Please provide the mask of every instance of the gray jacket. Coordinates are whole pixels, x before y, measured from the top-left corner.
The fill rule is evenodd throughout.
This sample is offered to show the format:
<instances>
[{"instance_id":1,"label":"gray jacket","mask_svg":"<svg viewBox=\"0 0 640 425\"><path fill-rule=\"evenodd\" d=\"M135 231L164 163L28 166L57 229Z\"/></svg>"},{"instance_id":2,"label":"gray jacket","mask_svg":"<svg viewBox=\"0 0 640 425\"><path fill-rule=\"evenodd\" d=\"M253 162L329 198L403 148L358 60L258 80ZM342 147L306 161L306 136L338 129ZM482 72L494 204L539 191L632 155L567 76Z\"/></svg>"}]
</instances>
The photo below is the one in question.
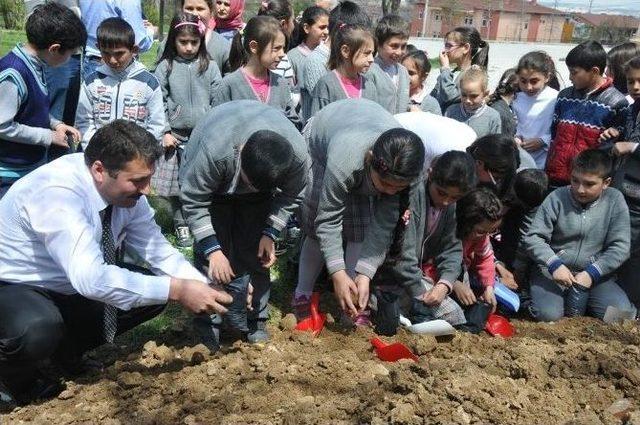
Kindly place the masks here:
<instances>
[{"instance_id":1,"label":"gray jacket","mask_svg":"<svg viewBox=\"0 0 640 425\"><path fill-rule=\"evenodd\" d=\"M310 162L304 139L295 127L279 110L256 101L248 100L240 100L226 103L211 110L194 129L183 156L183 161L180 172L182 208L187 222L195 238L198 250L206 254L217 243L216 232L212 225L209 208L213 195L224 196L252 192L239 178L240 152L242 147L253 133L259 130L271 130L285 137L291 144L294 154L294 159L284 185L277 190L274 195L272 208L264 227L277 236L286 225L289 218L302 201L307 181Z\"/></svg>"},{"instance_id":2,"label":"gray jacket","mask_svg":"<svg viewBox=\"0 0 640 425\"><path fill-rule=\"evenodd\" d=\"M462 244L455 234L456 228L455 204L449 206L442 212L438 222L431 234L427 234L427 224L428 212L431 207L426 183L422 180L412 186L409 201L410 219L405 229L399 254L396 259L384 258L393 240L393 232L383 231L379 226L392 222L392 218L397 220L399 211L377 211L369 232L370 236L364 243L359 260L356 266L356 272L383 282L387 285L394 282L403 287L412 296L420 296L425 290L421 282L423 273L420 265L431 262L436 266L439 280L452 284L461 273L462 253ZM393 217L382 217L386 213L396 213Z\"/></svg>"},{"instance_id":3,"label":"gray jacket","mask_svg":"<svg viewBox=\"0 0 640 425\"><path fill-rule=\"evenodd\" d=\"M376 89L378 98L377 101L380 104L392 114L407 112L410 106L409 91L409 75L407 69L400 64L394 64L397 68L397 75L398 79L397 86L383 68L384 65L379 57L376 57L374 62L369 70L366 74L367 78L372 82Z\"/></svg>"},{"instance_id":4,"label":"gray jacket","mask_svg":"<svg viewBox=\"0 0 640 425\"><path fill-rule=\"evenodd\" d=\"M320 193L315 221L316 233L329 273L345 269L342 232L344 211L349 193L365 193L367 174L365 164L365 156L380 135L387 130L401 126L393 117L377 103L364 99L348 99L335 102L322 109L313 119L309 139L309 151L314 164L325 168L324 177ZM387 210L398 211L398 196L390 196L378 195L376 203L376 210L383 211ZM398 220L395 214L394 223Z\"/></svg>"},{"instance_id":5,"label":"gray jacket","mask_svg":"<svg viewBox=\"0 0 640 425\"><path fill-rule=\"evenodd\" d=\"M310 117L314 115L325 106L338 100L347 99L347 96L338 77L334 71L329 71L319 80L314 89L312 97ZM375 85L368 79L366 75L362 75L362 81L361 98L371 100L377 102L378 98L376 91Z\"/></svg>"},{"instance_id":6,"label":"gray jacket","mask_svg":"<svg viewBox=\"0 0 640 425\"><path fill-rule=\"evenodd\" d=\"M209 35L206 41L206 48L210 57L216 64L223 75L226 73L230 49L230 43L220 34L214 31L210 31ZM156 63L159 61L166 45L166 38L161 42L159 44L156 59Z\"/></svg>"},{"instance_id":7,"label":"gray jacket","mask_svg":"<svg viewBox=\"0 0 640 425\"><path fill-rule=\"evenodd\" d=\"M302 72L300 72L301 80L299 83L301 98L301 114L303 121L309 120L311 113L311 95L317 83L328 71L327 64L330 52L328 47L324 44L321 44L308 55L303 67Z\"/></svg>"},{"instance_id":8,"label":"gray jacket","mask_svg":"<svg viewBox=\"0 0 640 425\"><path fill-rule=\"evenodd\" d=\"M212 106L216 106L234 100L259 100L253 90L240 68L223 78L214 96ZM269 73L270 79L270 91L266 104L274 107L280 110L300 129L302 125L296 112L291 95L291 90L287 81L282 77L270 71Z\"/></svg>"},{"instance_id":9,"label":"gray jacket","mask_svg":"<svg viewBox=\"0 0 640 425\"><path fill-rule=\"evenodd\" d=\"M461 73L457 67L455 71L448 68L440 68L440 73L437 79L436 84L431 94L437 100L440 105L442 112L445 112L450 105L460 102L460 92L458 84Z\"/></svg>"},{"instance_id":10,"label":"gray jacket","mask_svg":"<svg viewBox=\"0 0 640 425\"><path fill-rule=\"evenodd\" d=\"M573 272L587 271L595 283L602 277L614 272L629 256L630 244L630 235L629 212L623 196L618 190L610 187L603 192L599 199L584 207L572 197L569 185L557 189L548 196L539 208L524 240L525 246L528 254L542 270L547 269L551 275L560 265L565 265Z\"/></svg>"},{"instance_id":11,"label":"gray jacket","mask_svg":"<svg viewBox=\"0 0 640 425\"><path fill-rule=\"evenodd\" d=\"M222 79L219 69L215 62L211 61L207 70L203 74L199 73L200 60L186 61L178 57L173 61L171 73L168 73L168 60L163 60L155 70L155 75L160 84L164 102L166 121L167 125L165 131L178 130L192 130L211 107L214 94Z\"/></svg>"},{"instance_id":12,"label":"gray jacket","mask_svg":"<svg viewBox=\"0 0 640 425\"><path fill-rule=\"evenodd\" d=\"M485 104L477 110L470 114L465 111L460 103L449 106L445 113L445 116L467 124L476 132L478 138L491 134L501 134L501 121L500 114L494 109Z\"/></svg>"}]
</instances>

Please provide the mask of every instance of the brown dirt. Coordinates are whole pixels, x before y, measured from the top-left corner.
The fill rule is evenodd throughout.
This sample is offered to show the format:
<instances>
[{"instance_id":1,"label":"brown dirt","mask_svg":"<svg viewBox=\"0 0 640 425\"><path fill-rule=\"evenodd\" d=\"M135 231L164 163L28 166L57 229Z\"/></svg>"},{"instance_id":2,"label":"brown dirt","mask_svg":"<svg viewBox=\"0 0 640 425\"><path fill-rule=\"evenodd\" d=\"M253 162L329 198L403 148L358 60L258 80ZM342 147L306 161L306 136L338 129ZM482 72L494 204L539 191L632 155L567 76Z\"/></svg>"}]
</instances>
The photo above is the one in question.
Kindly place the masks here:
<instances>
[{"instance_id":1,"label":"brown dirt","mask_svg":"<svg viewBox=\"0 0 640 425\"><path fill-rule=\"evenodd\" d=\"M601 424L640 423L640 330L635 322L608 326L587 317L546 324L515 321L518 334L509 340L482 335L458 334L448 341L437 341L431 337L419 337L401 332L396 339L407 343L420 357L420 362L383 363L373 355L368 339L372 334L366 330L347 332L332 323L316 338L302 333L272 329L273 340L267 344L252 346L239 342L212 356L204 346L178 348L149 342L140 350L129 352L121 347L97 355L116 361L103 371L68 383L68 389L56 399L19 409L0 417L0 423L36 422L41 423L166 424L313 423L482 424L489 423L512 424Z\"/></svg>"}]
</instances>

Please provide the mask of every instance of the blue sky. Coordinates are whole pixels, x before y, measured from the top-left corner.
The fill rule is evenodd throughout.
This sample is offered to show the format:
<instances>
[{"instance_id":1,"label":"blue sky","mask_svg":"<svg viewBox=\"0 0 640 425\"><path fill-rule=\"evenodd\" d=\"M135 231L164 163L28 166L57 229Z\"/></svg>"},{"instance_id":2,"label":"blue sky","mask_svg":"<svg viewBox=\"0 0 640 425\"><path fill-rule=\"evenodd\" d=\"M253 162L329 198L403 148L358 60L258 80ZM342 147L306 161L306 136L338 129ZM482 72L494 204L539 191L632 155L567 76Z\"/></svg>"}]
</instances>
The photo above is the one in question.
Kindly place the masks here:
<instances>
[{"instance_id":1,"label":"blue sky","mask_svg":"<svg viewBox=\"0 0 640 425\"><path fill-rule=\"evenodd\" d=\"M632 15L636 16L640 16L640 0L592 0L592 13L615 13ZM589 6L589 0L557 0L558 8L573 10L587 11ZM552 7L556 4L556 0L538 0L538 3L547 6Z\"/></svg>"}]
</instances>

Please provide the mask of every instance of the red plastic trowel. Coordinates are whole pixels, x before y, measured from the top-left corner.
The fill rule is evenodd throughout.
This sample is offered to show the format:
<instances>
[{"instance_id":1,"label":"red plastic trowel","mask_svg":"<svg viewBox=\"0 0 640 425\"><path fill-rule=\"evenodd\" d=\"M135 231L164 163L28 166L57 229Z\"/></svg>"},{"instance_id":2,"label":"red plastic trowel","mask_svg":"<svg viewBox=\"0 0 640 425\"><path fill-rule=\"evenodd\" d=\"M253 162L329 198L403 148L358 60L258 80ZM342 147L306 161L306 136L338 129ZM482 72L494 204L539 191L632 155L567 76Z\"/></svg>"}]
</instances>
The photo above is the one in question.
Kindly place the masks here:
<instances>
[{"instance_id":1,"label":"red plastic trowel","mask_svg":"<svg viewBox=\"0 0 640 425\"><path fill-rule=\"evenodd\" d=\"M410 359L416 362L418 361L418 357L407 347L404 344L398 343L387 344L376 336L370 341L374 348L379 359L388 362L395 362L402 359Z\"/></svg>"},{"instance_id":2,"label":"red plastic trowel","mask_svg":"<svg viewBox=\"0 0 640 425\"><path fill-rule=\"evenodd\" d=\"M310 317L304 319L297 324L295 329L303 331L311 331L315 337L320 333L324 326L326 319L326 314L319 312L319 307L320 295L317 291L312 294L310 305L310 310L311 314Z\"/></svg>"}]
</instances>

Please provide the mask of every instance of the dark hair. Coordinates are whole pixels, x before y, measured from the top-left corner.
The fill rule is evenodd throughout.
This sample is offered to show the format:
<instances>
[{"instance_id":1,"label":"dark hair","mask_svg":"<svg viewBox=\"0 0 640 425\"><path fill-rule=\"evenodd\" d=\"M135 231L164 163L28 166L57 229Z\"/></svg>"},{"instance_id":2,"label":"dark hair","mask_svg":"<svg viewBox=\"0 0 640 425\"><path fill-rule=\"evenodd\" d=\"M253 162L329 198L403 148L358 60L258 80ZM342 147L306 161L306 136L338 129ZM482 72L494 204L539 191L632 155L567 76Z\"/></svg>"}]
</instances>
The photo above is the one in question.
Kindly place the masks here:
<instances>
[{"instance_id":1,"label":"dark hair","mask_svg":"<svg viewBox=\"0 0 640 425\"><path fill-rule=\"evenodd\" d=\"M101 22L97 29L97 44L98 48L116 48L125 47L130 50L134 48L135 44L135 33L131 25L121 18L117 17L112 17L106 19Z\"/></svg>"},{"instance_id":2,"label":"dark hair","mask_svg":"<svg viewBox=\"0 0 640 425\"><path fill-rule=\"evenodd\" d=\"M416 65L418 69L420 80L423 81L426 79L427 75L431 70L431 64L427 56L423 51L415 49L415 50L404 55L401 60L401 64L404 60L409 59L413 60Z\"/></svg>"},{"instance_id":3,"label":"dark hair","mask_svg":"<svg viewBox=\"0 0 640 425\"><path fill-rule=\"evenodd\" d=\"M411 44L407 44L406 49L406 53L407 55L413 53L417 51L420 51L415 45ZM427 53L423 52L425 55L426 57L426 54Z\"/></svg>"},{"instance_id":4,"label":"dark hair","mask_svg":"<svg viewBox=\"0 0 640 425\"><path fill-rule=\"evenodd\" d=\"M548 188L548 178L544 170L536 169L524 169L517 173L514 183L514 192L519 202L524 206L527 211L539 206L544 200L547 194Z\"/></svg>"},{"instance_id":5,"label":"dark hair","mask_svg":"<svg viewBox=\"0 0 640 425\"><path fill-rule=\"evenodd\" d=\"M471 63L473 65L478 65L486 69L488 67L489 53L489 44L481 38L480 34L476 28L468 26L464 26L460 27L457 27L450 31L445 35L445 38L454 33L458 34L461 43L470 45Z\"/></svg>"},{"instance_id":6,"label":"dark hair","mask_svg":"<svg viewBox=\"0 0 640 425\"><path fill-rule=\"evenodd\" d=\"M433 159L430 167L429 182L432 182L443 188L454 187L465 193L477 185L477 176L474 158L466 152L456 151L449 151Z\"/></svg>"},{"instance_id":7,"label":"dark hair","mask_svg":"<svg viewBox=\"0 0 640 425\"><path fill-rule=\"evenodd\" d=\"M215 11L215 5L213 0L204 0L210 9L210 10L213 14ZM185 0L179 0L179 7L181 10L184 6L184 4Z\"/></svg>"},{"instance_id":8,"label":"dark hair","mask_svg":"<svg viewBox=\"0 0 640 425\"><path fill-rule=\"evenodd\" d=\"M624 65L632 59L640 55L640 45L633 42L625 42L610 49L607 55L607 63L609 71L613 79L614 86L623 94L628 94Z\"/></svg>"},{"instance_id":9,"label":"dark hair","mask_svg":"<svg viewBox=\"0 0 640 425\"><path fill-rule=\"evenodd\" d=\"M293 9L290 2L287 0L262 0L260 7L257 13L257 16L270 16L277 19L278 21L283 20L287 20L291 18L293 14Z\"/></svg>"},{"instance_id":10,"label":"dark hair","mask_svg":"<svg viewBox=\"0 0 640 425\"><path fill-rule=\"evenodd\" d=\"M201 33L198 25L205 25L198 16L188 13L177 13L171 21L170 28L164 50L161 57L159 58L158 63L166 59L168 64L167 69L169 75L171 72L174 59L178 56L176 45L176 40L179 35L188 35L200 38L200 46L197 55L197 60L199 61L198 70L198 74L203 74L209 68L210 58L206 48L205 35L206 31Z\"/></svg>"},{"instance_id":11,"label":"dark hair","mask_svg":"<svg viewBox=\"0 0 640 425\"><path fill-rule=\"evenodd\" d=\"M605 151L598 149L587 149L578 154L572 161L572 171L597 175L603 179L610 177L613 163L610 155Z\"/></svg>"},{"instance_id":12,"label":"dark hair","mask_svg":"<svg viewBox=\"0 0 640 425\"><path fill-rule=\"evenodd\" d=\"M517 146L514 141L513 137L501 134L491 134L477 139L467 148L467 152L476 160L483 161L485 169L501 175L501 184L496 188L499 196L503 198L507 196L512 186L516 171L520 164L520 159Z\"/></svg>"},{"instance_id":13,"label":"dark hair","mask_svg":"<svg viewBox=\"0 0 640 425\"><path fill-rule=\"evenodd\" d=\"M311 6L306 8L303 12L298 26L297 27L297 37L294 37L295 42L293 43L295 47L296 46L306 41L307 35L304 30L303 25L313 26L317 22L320 17L329 17L329 12L323 8L318 6Z\"/></svg>"},{"instance_id":14,"label":"dark hair","mask_svg":"<svg viewBox=\"0 0 640 425\"><path fill-rule=\"evenodd\" d=\"M370 29L372 26L370 17L366 13L359 5L350 0L346 0L339 3L336 7L332 9L329 15L329 38L333 39L334 31L338 28L339 24L344 24L364 27Z\"/></svg>"},{"instance_id":15,"label":"dark hair","mask_svg":"<svg viewBox=\"0 0 640 425\"><path fill-rule=\"evenodd\" d=\"M256 41L258 45L257 55L261 55L267 46L274 41L278 33L284 33L277 19L270 16L255 16L248 21L243 31L236 33L232 41L229 57L229 68L234 71L247 63L250 55L249 45L251 41Z\"/></svg>"},{"instance_id":16,"label":"dark hair","mask_svg":"<svg viewBox=\"0 0 640 425\"><path fill-rule=\"evenodd\" d=\"M392 37L398 37L404 39L409 39L409 22L398 15L386 15L380 19L375 29L375 35L378 45L381 45Z\"/></svg>"},{"instance_id":17,"label":"dark hair","mask_svg":"<svg viewBox=\"0 0 640 425\"><path fill-rule=\"evenodd\" d=\"M526 54L521 57L518 63L516 72L519 73L523 70L531 70L539 72L549 78L547 85L557 90L561 89L555 64L552 57L545 52L541 51L534 51Z\"/></svg>"},{"instance_id":18,"label":"dark hair","mask_svg":"<svg viewBox=\"0 0 640 425\"><path fill-rule=\"evenodd\" d=\"M488 98L487 103L490 106L497 101L503 96L507 96L515 94L519 91L518 79L518 75L515 68L510 68L505 71L502 75L495 90Z\"/></svg>"},{"instance_id":19,"label":"dark hair","mask_svg":"<svg viewBox=\"0 0 640 425\"><path fill-rule=\"evenodd\" d=\"M78 48L85 45L87 40L87 33L84 25L78 17L68 8L56 3L46 3L35 8L33 12L28 18L25 25L25 30L28 42L40 50L47 49L54 44L60 44L60 49L61 53Z\"/></svg>"},{"instance_id":20,"label":"dark hair","mask_svg":"<svg viewBox=\"0 0 640 425\"><path fill-rule=\"evenodd\" d=\"M282 135L270 130L260 130L253 133L248 139L241 151L241 168L251 184L253 186L260 191L271 191L283 184L293 160L293 150L289 142Z\"/></svg>"},{"instance_id":21,"label":"dark hair","mask_svg":"<svg viewBox=\"0 0 640 425\"><path fill-rule=\"evenodd\" d=\"M470 191L456 203L456 216L457 220L456 233L456 237L462 241L472 233L474 226L486 220L492 222L498 221L503 217L504 213L503 205L498 197L491 189L480 187Z\"/></svg>"},{"instance_id":22,"label":"dark hair","mask_svg":"<svg viewBox=\"0 0 640 425\"><path fill-rule=\"evenodd\" d=\"M606 52L600 43L596 41L586 41L573 48L567 55L565 60L567 67L577 67L588 71L595 67L597 67L601 76L603 74L607 63L607 56Z\"/></svg>"},{"instance_id":23,"label":"dark hair","mask_svg":"<svg viewBox=\"0 0 640 425\"><path fill-rule=\"evenodd\" d=\"M395 128L386 131L379 136L372 149L372 157L371 166L381 177L408 182L415 180L422 173L424 161L424 146L419 136L408 130L401 128ZM404 215L409 206L409 197L411 185L399 193L399 213L393 239L389 251L390 257L395 257L399 254L403 239L406 226Z\"/></svg>"},{"instance_id":24,"label":"dark hair","mask_svg":"<svg viewBox=\"0 0 640 425\"><path fill-rule=\"evenodd\" d=\"M640 56L633 58L624 64L623 68L625 73L626 74L630 72L632 70L639 70L640 68Z\"/></svg>"},{"instance_id":25,"label":"dark hair","mask_svg":"<svg viewBox=\"0 0 640 425\"><path fill-rule=\"evenodd\" d=\"M375 40L372 34L366 27L344 24L335 32L331 44L330 54L327 65L328 69L332 70L337 68L343 61L347 61L352 62L354 57L357 53L365 44L367 40L371 40L375 48ZM350 54L349 58L343 58L341 51L342 46L348 46Z\"/></svg>"},{"instance_id":26,"label":"dark hair","mask_svg":"<svg viewBox=\"0 0 640 425\"><path fill-rule=\"evenodd\" d=\"M84 152L85 165L90 166L96 161L101 161L110 176L115 177L120 170L124 169L127 163L133 160L140 159L150 165L155 163L163 153L163 149L154 136L142 127L132 122L120 118L109 123L97 130L90 140Z\"/></svg>"}]
</instances>

